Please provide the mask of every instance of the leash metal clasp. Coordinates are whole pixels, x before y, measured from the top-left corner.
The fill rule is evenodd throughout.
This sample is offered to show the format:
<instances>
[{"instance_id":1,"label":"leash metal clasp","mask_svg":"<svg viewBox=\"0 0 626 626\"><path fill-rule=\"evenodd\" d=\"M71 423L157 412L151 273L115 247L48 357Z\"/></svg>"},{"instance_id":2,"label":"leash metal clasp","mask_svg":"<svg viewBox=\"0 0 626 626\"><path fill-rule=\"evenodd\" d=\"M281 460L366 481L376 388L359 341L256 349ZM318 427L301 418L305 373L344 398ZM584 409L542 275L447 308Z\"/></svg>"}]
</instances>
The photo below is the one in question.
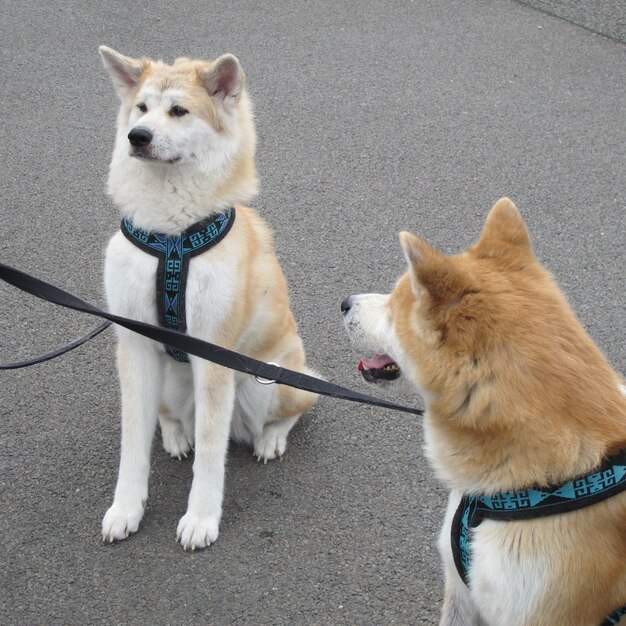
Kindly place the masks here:
<instances>
[{"instance_id":1,"label":"leash metal clasp","mask_svg":"<svg viewBox=\"0 0 626 626\"><path fill-rule=\"evenodd\" d=\"M261 384L262 385L268 385L275 384L276 380L271 379L267 379L257 375L254 376L254 377L257 383ZM277 363L273 362L267 362L267 364L272 365L279 367L281 366Z\"/></svg>"}]
</instances>

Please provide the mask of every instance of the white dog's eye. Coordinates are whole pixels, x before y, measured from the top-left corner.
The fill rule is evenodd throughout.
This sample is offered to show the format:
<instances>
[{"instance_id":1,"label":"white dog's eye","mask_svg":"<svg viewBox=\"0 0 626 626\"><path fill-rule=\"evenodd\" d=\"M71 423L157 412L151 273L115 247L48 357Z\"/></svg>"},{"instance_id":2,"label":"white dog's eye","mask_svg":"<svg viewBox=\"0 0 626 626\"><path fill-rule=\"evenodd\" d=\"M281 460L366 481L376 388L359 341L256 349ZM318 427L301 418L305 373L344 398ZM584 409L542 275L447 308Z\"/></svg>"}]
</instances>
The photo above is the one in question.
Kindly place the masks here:
<instances>
[{"instance_id":1,"label":"white dog's eye","mask_svg":"<svg viewBox=\"0 0 626 626\"><path fill-rule=\"evenodd\" d=\"M146 104L142 102L142 103L137 104L137 108L138 108L140 112L145 113L147 112L147 108Z\"/></svg>"},{"instance_id":2,"label":"white dog's eye","mask_svg":"<svg viewBox=\"0 0 626 626\"><path fill-rule=\"evenodd\" d=\"M187 114L188 114L188 110L187 110L180 106L176 105L171 108L169 112L171 116L176 117L181 117Z\"/></svg>"}]
</instances>

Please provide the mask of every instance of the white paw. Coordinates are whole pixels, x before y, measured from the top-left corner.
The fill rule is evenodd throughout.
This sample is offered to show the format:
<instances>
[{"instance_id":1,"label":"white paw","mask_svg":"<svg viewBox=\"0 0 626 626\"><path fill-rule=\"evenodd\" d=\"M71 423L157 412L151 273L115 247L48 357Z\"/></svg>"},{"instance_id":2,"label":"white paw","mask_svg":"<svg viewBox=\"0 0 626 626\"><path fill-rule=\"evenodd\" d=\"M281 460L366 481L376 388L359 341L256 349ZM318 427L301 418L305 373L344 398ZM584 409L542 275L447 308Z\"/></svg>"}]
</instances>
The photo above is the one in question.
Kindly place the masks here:
<instances>
[{"instance_id":1,"label":"white paw","mask_svg":"<svg viewBox=\"0 0 626 626\"><path fill-rule=\"evenodd\" d=\"M256 438L254 446L254 455L258 461L263 460L264 463L277 458L282 459L287 447L287 435L270 428L266 427L260 435Z\"/></svg>"},{"instance_id":2,"label":"white paw","mask_svg":"<svg viewBox=\"0 0 626 626\"><path fill-rule=\"evenodd\" d=\"M177 422L171 422L165 426L161 423L162 436L164 449L173 457L178 459L187 458L189 453L193 448L193 440L189 441L184 432L182 425Z\"/></svg>"},{"instance_id":3,"label":"white paw","mask_svg":"<svg viewBox=\"0 0 626 626\"><path fill-rule=\"evenodd\" d=\"M177 541L180 542L184 550L191 549L189 550L201 549L209 546L217 540L219 532L219 519L213 516L200 516L187 512L180 520L177 529Z\"/></svg>"},{"instance_id":4,"label":"white paw","mask_svg":"<svg viewBox=\"0 0 626 626\"><path fill-rule=\"evenodd\" d=\"M135 507L129 506L122 506L114 503L108 510L105 515L102 522L102 536L104 542L110 542L123 540L133 533L137 531L144 512L144 506L140 505Z\"/></svg>"}]
</instances>

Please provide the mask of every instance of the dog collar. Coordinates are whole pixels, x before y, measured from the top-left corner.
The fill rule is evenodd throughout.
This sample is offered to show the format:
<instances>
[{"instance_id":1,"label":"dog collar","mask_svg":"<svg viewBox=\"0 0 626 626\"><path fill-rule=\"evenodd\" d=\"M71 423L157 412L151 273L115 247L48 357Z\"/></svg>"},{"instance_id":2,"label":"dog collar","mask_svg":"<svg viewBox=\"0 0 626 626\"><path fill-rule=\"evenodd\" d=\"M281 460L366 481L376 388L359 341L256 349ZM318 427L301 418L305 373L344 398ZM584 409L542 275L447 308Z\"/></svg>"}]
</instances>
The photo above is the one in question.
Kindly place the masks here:
<instances>
[{"instance_id":1,"label":"dog collar","mask_svg":"<svg viewBox=\"0 0 626 626\"><path fill-rule=\"evenodd\" d=\"M196 223L179 235L172 236L143 230L135 226L129 218L124 218L121 223L121 231L128 240L143 251L158 258L158 264L156 278L156 296L159 325L181 332L186 332L185 300L186 284L190 259L206 251L221 241L231 228L235 220L236 213L234 208L229 208L223 212ZM177 361L188 363L189 359L186 353L167 347L167 352Z\"/></svg>"},{"instance_id":2,"label":"dog collar","mask_svg":"<svg viewBox=\"0 0 626 626\"><path fill-rule=\"evenodd\" d=\"M485 495L467 494L463 496L453 519L451 530L451 547L457 571L465 584L469 585L469 572L471 564L471 530L477 527L485 519L500 521L516 521L566 513L593 505L626 490L626 449L606 460L594 473L573 479L556 487L536 488L504 492L489 496ZM626 615L626 606L606 618L601 626L617 624L622 616Z\"/></svg>"}]
</instances>

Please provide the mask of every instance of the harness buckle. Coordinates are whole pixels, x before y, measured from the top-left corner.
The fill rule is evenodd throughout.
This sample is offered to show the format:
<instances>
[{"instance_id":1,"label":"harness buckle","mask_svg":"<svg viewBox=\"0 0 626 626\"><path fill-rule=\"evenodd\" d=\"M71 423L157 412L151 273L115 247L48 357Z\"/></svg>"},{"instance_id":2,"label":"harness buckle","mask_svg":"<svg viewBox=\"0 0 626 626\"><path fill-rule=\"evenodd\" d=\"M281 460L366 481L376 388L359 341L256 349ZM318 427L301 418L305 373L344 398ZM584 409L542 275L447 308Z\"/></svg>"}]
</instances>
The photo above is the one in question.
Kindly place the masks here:
<instances>
[{"instance_id":1,"label":"harness buckle","mask_svg":"<svg viewBox=\"0 0 626 626\"><path fill-rule=\"evenodd\" d=\"M254 377L257 383L261 384L262 385L268 385L275 384L277 380L267 379L257 375L254 376ZM274 362L267 362L267 364L272 365L279 367L280 367L280 365Z\"/></svg>"}]
</instances>

